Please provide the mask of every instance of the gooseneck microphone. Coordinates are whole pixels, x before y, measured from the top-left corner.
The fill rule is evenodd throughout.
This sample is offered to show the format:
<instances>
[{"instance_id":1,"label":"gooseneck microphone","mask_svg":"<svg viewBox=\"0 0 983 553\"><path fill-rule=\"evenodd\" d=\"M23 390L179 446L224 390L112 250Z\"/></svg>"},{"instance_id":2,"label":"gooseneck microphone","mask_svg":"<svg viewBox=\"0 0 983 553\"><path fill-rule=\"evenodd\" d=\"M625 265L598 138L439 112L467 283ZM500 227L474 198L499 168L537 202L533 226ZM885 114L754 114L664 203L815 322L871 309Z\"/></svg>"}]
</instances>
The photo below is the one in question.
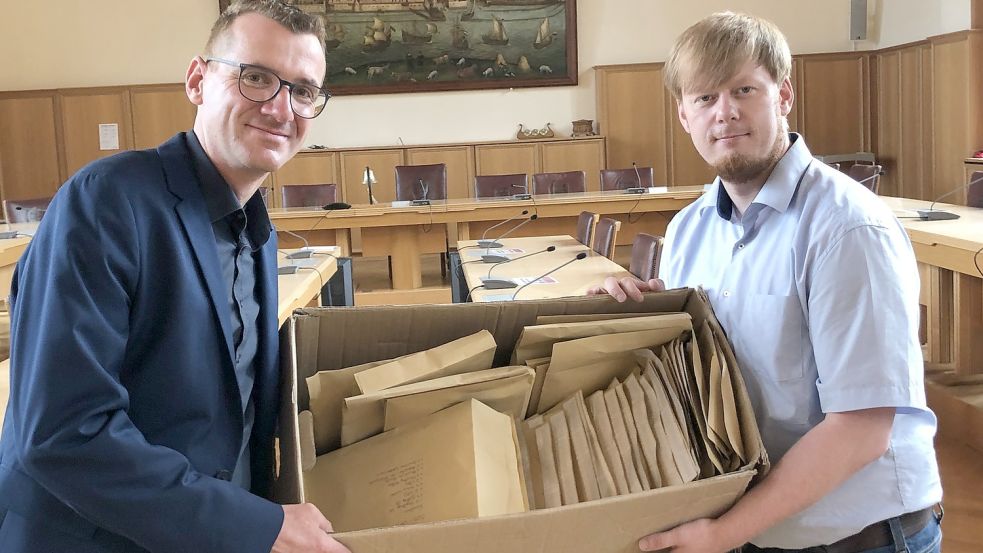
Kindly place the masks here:
<instances>
[{"instance_id":1,"label":"gooseneck microphone","mask_svg":"<svg viewBox=\"0 0 983 553\"><path fill-rule=\"evenodd\" d=\"M491 272L498 266L543 253L556 251L556 246L550 246L545 249L513 258L508 258L504 261L498 262L491 266L486 277L482 279L482 283L486 289L498 289L513 288L517 286L513 280L505 279L491 279Z\"/></svg>"},{"instance_id":2,"label":"gooseneck microphone","mask_svg":"<svg viewBox=\"0 0 983 553\"><path fill-rule=\"evenodd\" d=\"M646 192L646 188L642 186L641 177L636 162L632 160L632 167L635 173L636 177L636 186L626 188L624 193L631 194L643 194Z\"/></svg>"},{"instance_id":3,"label":"gooseneck microphone","mask_svg":"<svg viewBox=\"0 0 983 553\"><path fill-rule=\"evenodd\" d=\"M537 220L539 215L533 214L527 219L514 226L510 229L491 242L491 245L485 246L486 250L486 255L482 256L485 263L497 263L509 259L502 256L487 255L487 250L494 247L498 248L502 247L501 242L497 241L506 237L519 228L530 222Z\"/></svg>"},{"instance_id":4,"label":"gooseneck microphone","mask_svg":"<svg viewBox=\"0 0 983 553\"><path fill-rule=\"evenodd\" d=\"M549 275L576 261L584 259L588 256L587 252L581 252L571 259L543 274L520 287L515 291L511 299L515 300L516 297L523 289L531 284L535 283Z\"/></svg>"},{"instance_id":5,"label":"gooseneck microphone","mask_svg":"<svg viewBox=\"0 0 983 553\"><path fill-rule=\"evenodd\" d=\"M492 230L508 223L529 214L528 210L524 210L519 214L514 216L500 222L488 228L482 235L481 239L478 240L477 247L483 248L496 247L501 247L501 245L493 240L486 240L488 233Z\"/></svg>"},{"instance_id":6,"label":"gooseneck microphone","mask_svg":"<svg viewBox=\"0 0 983 553\"><path fill-rule=\"evenodd\" d=\"M422 198L415 199L411 201L411 205L430 205L431 203L428 196L428 187L425 181L421 178L417 180L422 192Z\"/></svg>"},{"instance_id":7,"label":"gooseneck microphone","mask_svg":"<svg viewBox=\"0 0 983 553\"><path fill-rule=\"evenodd\" d=\"M983 180L983 176L972 180L968 183L944 194L938 197L933 201L928 210L916 210L921 220L931 221L946 220L953 220L961 217L957 214L941 210L934 210L935 203L942 199L967 189Z\"/></svg>"}]
</instances>

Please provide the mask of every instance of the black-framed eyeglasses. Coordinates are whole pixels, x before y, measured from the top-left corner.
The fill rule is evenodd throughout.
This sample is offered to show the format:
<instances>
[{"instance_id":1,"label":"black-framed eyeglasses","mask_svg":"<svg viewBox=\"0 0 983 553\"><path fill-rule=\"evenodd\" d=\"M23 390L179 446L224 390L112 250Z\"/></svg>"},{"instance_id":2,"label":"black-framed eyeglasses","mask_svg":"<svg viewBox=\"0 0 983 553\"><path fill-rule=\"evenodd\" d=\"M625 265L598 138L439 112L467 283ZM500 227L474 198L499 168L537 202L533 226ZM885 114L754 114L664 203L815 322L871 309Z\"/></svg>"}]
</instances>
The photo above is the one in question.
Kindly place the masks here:
<instances>
[{"instance_id":1,"label":"black-framed eyeglasses","mask_svg":"<svg viewBox=\"0 0 983 553\"><path fill-rule=\"evenodd\" d=\"M204 59L205 63L216 62L239 68L238 88L241 95L248 100L259 103L264 103L274 98L283 87L287 87L289 93L291 109L299 118L312 119L320 115L327 101L332 96L327 90L310 84L294 83L284 80L271 70L255 65L219 58L208 57Z\"/></svg>"}]
</instances>

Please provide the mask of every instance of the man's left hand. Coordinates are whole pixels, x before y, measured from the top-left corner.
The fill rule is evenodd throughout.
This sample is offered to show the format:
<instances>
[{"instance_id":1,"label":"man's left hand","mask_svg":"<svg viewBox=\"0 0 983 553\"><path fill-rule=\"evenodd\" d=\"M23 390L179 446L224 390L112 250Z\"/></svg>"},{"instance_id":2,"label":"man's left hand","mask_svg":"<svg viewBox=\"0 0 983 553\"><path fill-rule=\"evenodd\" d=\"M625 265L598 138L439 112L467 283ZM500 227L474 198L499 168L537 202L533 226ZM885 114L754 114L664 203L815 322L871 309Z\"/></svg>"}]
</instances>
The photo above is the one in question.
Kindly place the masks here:
<instances>
[{"instance_id":1,"label":"man's left hand","mask_svg":"<svg viewBox=\"0 0 983 553\"><path fill-rule=\"evenodd\" d=\"M643 538L639 542L640 551L658 551L662 550L674 553L725 553L733 548L721 543L721 537L713 519L698 519L664 532L652 534Z\"/></svg>"}]
</instances>

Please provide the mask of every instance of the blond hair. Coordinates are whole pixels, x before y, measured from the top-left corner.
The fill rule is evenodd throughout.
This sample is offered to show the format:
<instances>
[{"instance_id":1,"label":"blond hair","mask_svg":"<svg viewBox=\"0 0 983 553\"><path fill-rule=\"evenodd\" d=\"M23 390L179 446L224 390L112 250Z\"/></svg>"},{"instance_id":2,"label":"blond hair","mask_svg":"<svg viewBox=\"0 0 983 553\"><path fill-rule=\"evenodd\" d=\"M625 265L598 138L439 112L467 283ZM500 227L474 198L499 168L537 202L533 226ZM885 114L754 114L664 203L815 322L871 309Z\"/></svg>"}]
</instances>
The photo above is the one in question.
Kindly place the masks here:
<instances>
[{"instance_id":1,"label":"blond hair","mask_svg":"<svg viewBox=\"0 0 983 553\"><path fill-rule=\"evenodd\" d=\"M677 40L664 67L664 83L677 100L681 99L683 90L714 90L734 76L743 64L752 61L765 68L774 80L779 84L789 77L791 68L791 53L785 37L773 23L759 17L729 12L722 12L708 16L687 29Z\"/></svg>"},{"instance_id":2,"label":"blond hair","mask_svg":"<svg viewBox=\"0 0 983 553\"><path fill-rule=\"evenodd\" d=\"M224 35L238 17L250 13L256 13L275 21L295 34L310 34L316 37L323 45L325 38L325 30L323 22L319 17L309 14L293 6L288 5L281 0L237 0L225 9L213 25L204 51L206 55L213 55L217 43Z\"/></svg>"}]
</instances>

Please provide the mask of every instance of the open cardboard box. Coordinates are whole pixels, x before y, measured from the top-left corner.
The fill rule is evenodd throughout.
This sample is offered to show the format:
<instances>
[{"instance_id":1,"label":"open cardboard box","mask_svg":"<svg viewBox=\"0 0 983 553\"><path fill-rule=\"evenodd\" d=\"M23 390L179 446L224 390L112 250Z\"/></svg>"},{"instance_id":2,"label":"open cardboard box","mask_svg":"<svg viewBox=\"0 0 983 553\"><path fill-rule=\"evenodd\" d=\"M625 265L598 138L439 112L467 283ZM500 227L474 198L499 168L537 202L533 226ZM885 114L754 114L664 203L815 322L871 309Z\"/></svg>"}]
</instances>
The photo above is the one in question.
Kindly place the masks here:
<instances>
[{"instance_id":1,"label":"open cardboard box","mask_svg":"<svg viewBox=\"0 0 983 553\"><path fill-rule=\"evenodd\" d=\"M730 366L739 367L703 292L691 288L645 295L645 301L620 304L608 297L587 297L501 303L304 309L296 312L281 334L282 400L280 423L278 475L274 487L275 499L282 503L299 503L305 500L297 413L307 408L309 398L304 380L318 371L336 369L422 351L487 328L498 343L495 366L507 365L523 327L535 323L537 316L600 313L630 313L689 312L695 327L707 320ZM769 463L753 419L741 423L753 431L744 437L752 461L736 472L676 486L527 513L339 533L334 536L356 553L390 551L439 553L520 551L609 553L637 551L637 540L651 532L660 531L697 518L720 515L742 495L754 476L766 472ZM743 378L735 370L735 392L747 398Z\"/></svg>"}]
</instances>

